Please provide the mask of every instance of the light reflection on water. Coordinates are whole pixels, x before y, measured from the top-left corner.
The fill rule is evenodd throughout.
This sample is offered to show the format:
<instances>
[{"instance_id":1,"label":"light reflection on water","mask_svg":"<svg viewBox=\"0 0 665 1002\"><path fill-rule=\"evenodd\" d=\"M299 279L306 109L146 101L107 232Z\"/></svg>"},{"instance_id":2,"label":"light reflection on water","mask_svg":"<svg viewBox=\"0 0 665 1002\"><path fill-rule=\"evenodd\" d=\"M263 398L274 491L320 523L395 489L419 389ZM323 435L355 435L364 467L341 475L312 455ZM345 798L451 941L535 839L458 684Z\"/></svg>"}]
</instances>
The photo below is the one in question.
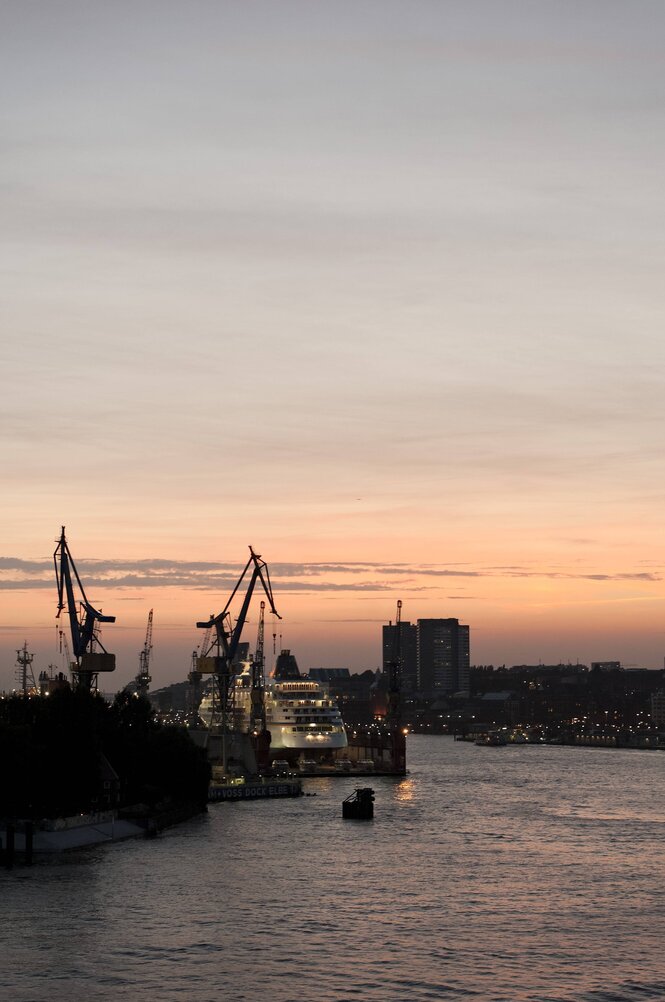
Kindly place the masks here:
<instances>
[{"instance_id":1,"label":"light reflection on water","mask_svg":"<svg viewBox=\"0 0 665 1002\"><path fill-rule=\"evenodd\" d=\"M409 777L398 783L395 788L395 798L398 803L409 803L414 800L415 780Z\"/></svg>"},{"instance_id":2,"label":"light reflection on water","mask_svg":"<svg viewBox=\"0 0 665 1002\"><path fill-rule=\"evenodd\" d=\"M150 842L132 841L1 874L3 920L0 929L0 997L22 1002L94 999L194 1000L366 1000L374 1002L456 999L608 1002L665 998L665 973L661 949L665 918L661 885L665 859L665 757L653 752L545 747L481 748L447 738L409 737L409 778L362 780L376 791L374 823L343 822L340 803L356 785L352 777L307 781L307 790L317 795L296 800L213 805L208 813Z\"/></svg>"}]
</instances>

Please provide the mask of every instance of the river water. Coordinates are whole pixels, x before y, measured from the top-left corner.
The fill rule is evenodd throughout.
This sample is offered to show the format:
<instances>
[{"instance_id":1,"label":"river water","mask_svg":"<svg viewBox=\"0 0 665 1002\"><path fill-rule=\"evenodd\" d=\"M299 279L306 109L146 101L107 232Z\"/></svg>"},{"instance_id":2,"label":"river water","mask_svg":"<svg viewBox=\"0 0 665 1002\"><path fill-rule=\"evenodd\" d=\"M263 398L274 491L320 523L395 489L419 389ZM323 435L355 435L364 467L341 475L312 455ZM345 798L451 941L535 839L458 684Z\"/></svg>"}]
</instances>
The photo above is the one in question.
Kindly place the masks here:
<instances>
[{"instance_id":1,"label":"river water","mask_svg":"<svg viewBox=\"0 0 665 1002\"><path fill-rule=\"evenodd\" d=\"M355 786L350 777L306 781L306 790L317 795L293 800L210 805L208 814L163 834L155 841L131 840L0 873L0 998L18 1002L124 1000L202 1002L217 1000L417 1002L436 999L598 1001L665 999L665 756L657 752L563 747L478 747L443 737L410 736L408 740L409 776L401 781L374 777L376 798L374 822L341 821L341 801Z\"/></svg>"}]
</instances>

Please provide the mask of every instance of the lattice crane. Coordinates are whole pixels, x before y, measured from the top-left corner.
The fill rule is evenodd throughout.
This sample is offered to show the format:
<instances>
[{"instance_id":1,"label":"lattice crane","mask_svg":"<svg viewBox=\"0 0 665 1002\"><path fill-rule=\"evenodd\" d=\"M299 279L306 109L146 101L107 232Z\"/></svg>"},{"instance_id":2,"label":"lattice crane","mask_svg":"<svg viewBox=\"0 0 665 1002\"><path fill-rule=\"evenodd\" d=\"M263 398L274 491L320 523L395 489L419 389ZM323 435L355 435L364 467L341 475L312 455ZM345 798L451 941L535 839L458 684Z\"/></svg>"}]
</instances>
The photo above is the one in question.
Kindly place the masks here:
<instances>
[{"instance_id":1,"label":"lattice crane","mask_svg":"<svg viewBox=\"0 0 665 1002\"><path fill-rule=\"evenodd\" d=\"M139 654L139 670L135 680L136 694L146 696L152 679L149 672L149 667L152 648L153 616L153 609L150 609L148 617L145 640L143 648Z\"/></svg>"}]
</instances>

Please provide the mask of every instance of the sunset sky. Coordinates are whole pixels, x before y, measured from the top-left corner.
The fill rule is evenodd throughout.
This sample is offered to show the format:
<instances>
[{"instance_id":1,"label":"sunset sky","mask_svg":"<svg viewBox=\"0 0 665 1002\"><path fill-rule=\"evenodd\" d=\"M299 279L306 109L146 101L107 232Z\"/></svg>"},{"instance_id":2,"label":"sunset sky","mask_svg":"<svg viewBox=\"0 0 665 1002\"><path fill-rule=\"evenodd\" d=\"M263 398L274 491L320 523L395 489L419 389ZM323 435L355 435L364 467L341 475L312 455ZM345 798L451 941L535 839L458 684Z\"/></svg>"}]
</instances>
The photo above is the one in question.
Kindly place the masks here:
<instances>
[{"instance_id":1,"label":"sunset sky","mask_svg":"<svg viewBox=\"0 0 665 1002\"><path fill-rule=\"evenodd\" d=\"M119 661L111 689L135 675L149 609L154 608L153 688L185 677L199 635L194 622L222 609L252 544L270 565L283 642L302 666L378 667L381 628L402 598L404 619L452 615L471 626L472 663L611 660L662 668L665 653L664 516L665 337L663 332L665 93L665 5L659 0L399 0L217 0L124 2L4 0L0 29L2 368L2 543L0 547L0 689L12 687L16 649L27 639L38 670L58 662L52 553L62 524L93 602L118 619L102 636ZM256 637L256 608L245 639Z\"/></svg>"}]
</instances>

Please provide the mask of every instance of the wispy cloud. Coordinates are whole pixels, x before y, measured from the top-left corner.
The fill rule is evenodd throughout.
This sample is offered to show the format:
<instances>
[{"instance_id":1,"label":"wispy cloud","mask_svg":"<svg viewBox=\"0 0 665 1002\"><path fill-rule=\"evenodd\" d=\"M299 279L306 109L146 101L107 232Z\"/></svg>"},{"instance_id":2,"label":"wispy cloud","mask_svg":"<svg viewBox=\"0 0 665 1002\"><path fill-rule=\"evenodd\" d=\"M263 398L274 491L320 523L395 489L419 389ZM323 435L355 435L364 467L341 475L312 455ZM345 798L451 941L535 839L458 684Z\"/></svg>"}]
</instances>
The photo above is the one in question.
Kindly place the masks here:
<instances>
[{"instance_id":1,"label":"wispy cloud","mask_svg":"<svg viewBox=\"0 0 665 1002\"><path fill-rule=\"evenodd\" d=\"M398 564L375 562L314 562L310 563L276 563L270 565L271 580L280 591L293 593L350 592L389 592L398 586L414 591L433 590L436 586L423 583L428 579L471 578L475 579L538 578L565 580L659 582L663 578L655 571L620 571L609 573L591 570L530 569L522 566L448 567L425 564ZM139 560L79 560L77 566L86 588L147 589L164 587L221 592L230 591L235 585L243 565L235 563L169 560L163 557ZM10 591L54 588L53 564L46 560L25 560L14 557L0 557L0 590ZM463 600L470 596L453 595L446 597Z\"/></svg>"},{"instance_id":2,"label":"wispy cloud","mask_svg":"<svg viewBox=\"0 0 665 1002\"><path fill-rule=\"evenodd\" d=\"M12 557L0 557L0 572L3 570L16 570L28 573L32 573L49 570L53 569L53 561L28 561Z\"/></svg>"}]
</instances>

